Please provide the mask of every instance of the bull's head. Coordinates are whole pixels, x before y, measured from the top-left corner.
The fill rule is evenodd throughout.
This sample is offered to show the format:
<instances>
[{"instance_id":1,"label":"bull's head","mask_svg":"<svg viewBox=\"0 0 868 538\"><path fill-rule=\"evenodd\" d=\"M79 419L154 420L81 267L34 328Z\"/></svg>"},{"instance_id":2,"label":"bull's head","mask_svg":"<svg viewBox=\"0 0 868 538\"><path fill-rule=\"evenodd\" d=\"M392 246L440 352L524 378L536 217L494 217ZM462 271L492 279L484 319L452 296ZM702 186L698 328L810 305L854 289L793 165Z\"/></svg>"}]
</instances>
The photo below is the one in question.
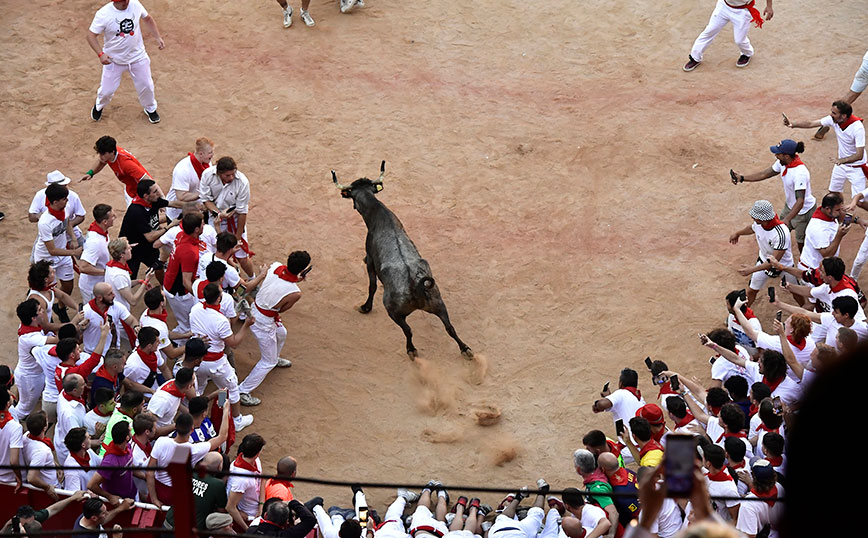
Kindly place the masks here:
<instances>
[{"instance_id":1,"label":"bull's head","mask_svg":"<svg viewBox=\"0 0 868 538\"><path fill-rule=\"evenodd\" d=\"M361 178L356 180L348 186L344 186L338 182L335 171L331 171L333 181L336 187L340 189L341 196L345 198L351 198L353 190L361 188L367 185L373 186L376 192L380 192L383 188L383 179L385 171L385 159L381 163L381 169L380 174L377 180L372 181L366 178Z\"/></svg>"}]
</instances>

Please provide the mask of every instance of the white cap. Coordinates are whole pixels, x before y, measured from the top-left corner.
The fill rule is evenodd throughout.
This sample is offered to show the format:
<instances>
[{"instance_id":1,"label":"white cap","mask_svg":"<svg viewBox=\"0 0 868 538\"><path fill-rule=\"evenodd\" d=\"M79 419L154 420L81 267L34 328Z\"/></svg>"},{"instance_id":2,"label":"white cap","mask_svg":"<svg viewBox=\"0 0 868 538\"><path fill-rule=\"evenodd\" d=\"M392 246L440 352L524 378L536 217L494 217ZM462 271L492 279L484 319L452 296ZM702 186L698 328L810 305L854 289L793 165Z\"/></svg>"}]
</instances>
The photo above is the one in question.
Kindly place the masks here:
<instances>
[{"instance_id":1,"label":"white cap","mask_svg":"<svg viewBox=\"0 0 868 538\"><path fill-rule=\"evenodd\" d=\"M48 185L53 184L66 185L70 183L71 179L67 177L57 169L47 174L47 180L45 184Z\"/></svg>"}]
</instances>

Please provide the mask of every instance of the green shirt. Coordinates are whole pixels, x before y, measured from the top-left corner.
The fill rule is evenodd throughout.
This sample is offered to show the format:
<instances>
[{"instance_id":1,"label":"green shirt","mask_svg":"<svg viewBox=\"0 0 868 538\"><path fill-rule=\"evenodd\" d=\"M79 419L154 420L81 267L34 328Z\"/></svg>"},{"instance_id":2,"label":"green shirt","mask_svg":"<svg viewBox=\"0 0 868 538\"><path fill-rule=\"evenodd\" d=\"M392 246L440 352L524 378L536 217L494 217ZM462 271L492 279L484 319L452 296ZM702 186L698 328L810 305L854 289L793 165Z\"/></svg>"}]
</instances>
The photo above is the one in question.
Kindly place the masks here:
<instances>
[{"instance_id":1,"label":"green shirt","mask_svg":"<svg viewBox=\"0 0 868 538\"><path fill-rule=\"evenodd\" d=\"M613 489L609 483L600 481L594 481L585 485L588 491L596 493L612 493ZM613 505L612 497L604 496L596 496L589 496L590 502L604 509L608 506Z\"/></svg>"},{"instance_id":2,"label":"green shirt","mask_svg":"<svg viewBox=\"0 0 868 538\"><path fill-rule=\"evenodd\" d=\"M112 435L111 431L114 425L121 421L126 421L130 426L130 434L133 435L133 418L130 417L121 412L119 408L116 408L106 424L106 428L103 441L97 453L101 457L105 455L106 448L112 441Z\"/></svg>"}]
</instances>

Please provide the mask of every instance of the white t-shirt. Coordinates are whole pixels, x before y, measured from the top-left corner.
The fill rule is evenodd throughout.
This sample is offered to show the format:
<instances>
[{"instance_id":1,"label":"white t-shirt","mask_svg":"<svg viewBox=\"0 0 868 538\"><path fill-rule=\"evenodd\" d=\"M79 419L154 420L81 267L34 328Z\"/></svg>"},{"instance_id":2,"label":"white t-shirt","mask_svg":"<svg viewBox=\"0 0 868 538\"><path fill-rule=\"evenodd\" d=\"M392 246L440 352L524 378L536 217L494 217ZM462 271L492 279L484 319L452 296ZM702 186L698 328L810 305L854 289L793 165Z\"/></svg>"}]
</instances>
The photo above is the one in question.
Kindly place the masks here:
<instances>
[{"instance_id":1,"label":"white t-shirt","mask_svg":"<svg viewBox=\"0 0 868 538\"><path fill-rule=\"evenodd\" d=\"M145 453L136 442L131 442L132 458L131 467L142 468L147 467L150 455ZM139 499L145 499L149 496L146 479L144 480L134 476L134 482L137 488L139 496Z\"/></svg>"},{"instance_id":2,"label":"white t-shirt","mask_svg":"<svg viewBox=\"0 0 868 538\"><path fill-rule=\"evenodd\" d=\"M793 353L797 361L804 366L811 364L811 356L816 346L813 340L809 336L805 340L805 346L801 349L788 342ZM781 341L778 335L769 335L768 333L760 332L757 338L757 346L761 348L773 350L782 353ZM759 377L751 381L751 383L761 381L763 376L759 373ZM788 375L791 371L788 367ZM758 363L756 366L758 370Z\"/></svg>"},{"instance_id":3,"label":"white t-shirt","mask_svg":"<svg viewBox=\"0 0 868 538\"><path fill-rule=\"evenodd\" d=\"M224 289L232 289L239 285L241 280L238 270L224 260L216 257L216 246L215 250L205 255L200 255L198 273L198 278L205 278L207 266L214 261L222 263L226 266L226 271L223 278L224 284Z\"/></svg>"},{"instance_id":4,"label":"white t-shirt","mask_svg":"<svg viewBox=\"0 0 868 538\"><path fill-rule=\"evenodd\" d=\"M737 318L732 314L728 314L727 321L727 326L731 333L735 336L737 344L743 347L755 349L757 345L747 335L742 327L738 322ZM747 320L750 326L756 331L761 331L762 329L761 323L758 318L752 317Z\"/></svg>"},{"instance_id":5,"label":"white t-shirt","mask_svg":"<svg viewBox=\"0 0 868 538\"><path fill-rule=\"evenodd\" d=\"M190 312L190 323L191 331L195 337L206 338L209 343L208 352L223 352L225 347L224 339L232 336L232 331L230 323L227 317L214 309L204 307L203 303L197 303L192 308Z\"/></svg>"},{"instance_id":6,"label":"white t-shirt","mask_svg":"<svg viewBox=\"0 0 868 538\"><path fill-rule=\"evenodd\" d=\"M123 305L118 302L116 297L114 303L106 310L106 315L110 322L114 323L116 335L114 342L111 333L107 336L105 345L103 350L97 350L101 355L105 355L106 351L111 347L120 347L120 333L124 330L120 322L130 317L130 311ZM84 306L83 312L85 317L89 321L88 325L83 332L83 343L85 350L88 354L93 352L99 341L100 333L100 327L103 322L102 316L90 307L89 303Z\"/></svg>"},{"instance_id":7,"label":"white t-shirt","mask_svg":"<svg viewBox=\"0 0 868 538\"><path fill-rule=\"evenodd\" d=\"M234 461L229 470L230 473L249 473L251 476L230 476L227 485L227 493L244 493L238 503L238 509L243 513L254 517L258 512L259 495L261 484L261 480L249 471L235 466ZM261 474L262 470L261 462L258 457L255 464L258 469L258 474Z\"/></svg>"},{"instance_id":8,"label":"white t-shirt","mask_svg":"<svg viewBox=\"0 0 868 538\"><path fill-rule=\"evenodd\" d=\"M858 294L852 288L844 286L837 291L833 291L829 285L824 283L819 286L813 287L810 291L811 296L824 305L828 312L832 310L832 302L836 297L848 296L854 298L856 301L858 309L854 319L858 321L864 321L866 318L864 311L859 301Z\"/></svg>"},{"instance_id":9,"label":"white t-shirt","mask_svg":"<svg viewBox=\"0 0 868 538\"><path fill-rule=\"evenodd\" d=\"M827 221L817 218L811 218L809 221L805 231L805 243L800 255L800 264L809 269L814 269L818 267L822 261L823 257L819 250L827 248L832 242L837 234L838 224L836 221ZM840 246L834 255L837 256L840 250Z\"/></svg>"},{"instance_id":10,"label":"white t-shirt","mask_svg":"<svg viewBox=\"0 0 868 538\"><path fill-rule=\"evenodd\" d=\"M821 325L825 332L825 336L824 343L837 349L837 337L838 329L844 326L835 320L834 315L828 312L820 313ZM860 342L868 338L868 324L864 321L855 321L850 328L856 332Z\"/></svg>"},{"instance_id":11,"label":"white t-shirt","mask_svg":"<svg viewBox=\"0 0 868 538\"><path fill-rule=\"evenodd\" d=\"M706 480L708 487L708 492L711 497L719 496L738 497L739 495L735 482L731 480L722 481L710 480L706 474ZM718 515L725 521L733 521L728 509L739 505L741 501L735 500L718 501L712 501L716 508Z\"/></svg>"},{"instance_id":12,"label":"white t-shirt","mask_svg":"<svg viewBox=\"0 0 868 538\"><path fill-rule=\"evenodd\" d=\"M623 420L626 425L630 419L636 416L636 411L646 404L643 398L637 399L635 395L626 389L617 389L609 395L605 397L612 403L612 407L608 409L613 415L614 421Z\"/></svg>"},{"instance_id":13,"label":"white t-shirt","mask_svg":"<svg viewBox=\"0 0 868 538\"><path fill-rule=\"evenodd\" d=\"M222 292L220 307L220 312L230 320L236 317L237 313L235 309L235 302L231 295L222 290ZM204 288L203 283L208 284L208 281L203 278L196 280L193 284L193 290L196 292L197 298L201 303L205 302L204 298L199 297L199 292L200 286Z\"/></svg>"},{"instance_id":14,"label":"white t-shirt","mask_svg":"<svg viewBox=\"0 0 868 538\"><path fill-rule=\"evenodd\" d=\"M34 247L34 261L48 260L56 264L60 264L63 258L68 258L68 256L52 256L45 245L45 242L54 241L54 247L58 249L66 249L68 243L68 239L66 231L66 223L69 217L62 221L57 219L47 211L41 215L37 224L38 231L38 235L36 243Z\"/></svg>"},{"instance_id":15,"label":"white t-shirt","mask_svg":"<svg viewBox=\"0 0 868 538\"><path fill-rule=\"evenodd\" d=\"M157 417L156 425L162 427L172 424L179 408L182 398L175 396L164 390L157 390L147 404L147 410L152 413ZM165 383L170 383L170 380Z\"/></svg>"},{"instance_id":16,"label":"white t-shirt","mask_svg":"<svg viewBox=\"0 0 868 538\"><path fill-rule=\"evenodd\" d=\"M102 458L93 453L94 452L88 449L87 454L91 470L85 471L71 454L66 457L64 465L70 467L78 467L78 469L68 469L64 470L64 478L63 489L74 491L87 491L87 484L90 479L96 472L95 466L98 466L101 462Z\"/></svg>"},{"instance_id":17,"label":"white t-shirt","mask_svg":"<svg viewBox=\"0 0 868 538\"><path fill-rule=\"evenodd\" d=\"M172 173L172 182L170 190L166 195L166 199L172 201L177 199L177 191L198 193L200 180L191 161L195 156L187 155L178 162L175 166ZM177 218L181 213L181 209L173 209L170 213L167 208L167 213L172 219Z\"/></svg>"},{"instance_id":18,"label":"white t-shirt","mask_svg":"<svg viewBox=\"0 0 868 538\"><path fill-rule=\"evenodd\" d=\"M711 368L711 376L713 380L717 380L724 382L730 378L736 376L741 376L748 379L748 375L745 368L737 365L722 357L718 356ZM736 351L738 356L746 361L751 361L750 356L746 350L740 345L736 345Z\"/></svg>"},{"instance_id":19,"label":"white t-shirt","mask_svg":"<svg viewBox=\"0 0 868 538\"><path fill-rule=\"evenodd\" d=\"M582 508L581 523L583 528L587 529L587 533L592 532L597 526L601 519L608 519L607 513L601 508L587 502Z\"/></svg>"},{"instance_id":20,"label":"white t-shirt","mask_svg":"<svg viewBox=\"0 0 868 538\"><path fill-rule=\"evenodd\" d=\"M86 216L86 211L78 194L69 189L68 200L65 210L67 218L82 217ZM46 211L46 206L45 189L43 188L36 193L29 208L29 213L39 215Z\"/></svg>"},{"instance_id":21,"label":"white t-shirt","mask_svg":"<svg viewBox=\"0 0 868 538\"><path fill-rule=\"evenodd\" d=\"M802 393L802 388L799 383L790 376L785 374L784 378L771 393L772 397L779 396L786 405L792 405L798 401ZM747 369L756 381L762 381L763 375L759 371L759 363L751 362L746 364ZM809 338L807 341L811 342Z\"/></svg>"},{"instance_id":22,"label":"white t-shirt","mask_svg":"<svg viewBox=\"0 0 868 538\"><path fill-rule=\"evenodd\" d=\"M674 500L666 497L656 520L652 522L650 532L656 534L661 538L669 538L676 535L681 528L683 521L680 508Z\"/></svg>"},{"instance_id":23,"label":"white t-shirt","mask_svg":"<svg viewBox=\"0 0 868 538\"><path fill-rule=\"evenodd\" d=\"M777 501L773 507L769 507L766 502L749 501L747 502L742 502L739 511L737 522L735 526L737 530L749 535L756 535L767 524L772 525L772 531L769 537L774 537L778 535L774 529L779 521L784 509L784 504ZM781 497L785 495L783 487L777 483L777 496ZM749 499L754 499L758 497L754 494L750 493L744 498Z\"/></svg>"},{"instance_id":24,"label":"white t-shirt","mask_svg":"<svg viewBox=\"0 0 868 538\"><path fill-rule=\"evenodd\" d=\"M123 373L125 378L129 379L134 382L144 385L144 381L151 375L151 371L141 358L136 350L133 350L126 362ZM156 353L157 357L157 368L161 367L165 361L160 353ZM159 388L159 383L155 377L153 383L148 387L155 390ZM145 394L146 398L151 395Z\"/></svg>"},{"instance_id":25,"label":"white t-shirt","mask_svg":"<svg viewBox=\"0 0 868 538\"><path fill-rule=\"evenodd\" d=\"M763 424L758 413L751 418L750 432L749 437L757 436L757 442L753 452L755 457L760 458L764 458L765 456L762 450L762 440L768 432L763 428L759 428ZM786 433L784 424L782 423L777 432L786 440ZM756 418L756 424L754 421Z\"/></svg>"},{"instance_id":26,"label":"white t-shirt","mask_svg":"<svg viewBox=\"0 0 868 538\"><path fill-rule=\"evenodd\" d=\"M773 257L776 250L784 250L785 252L780 261L781 265L788 267L793 265L793 258L791 250L791 243L790 232L784 224L778 224L769 230L765 230L760 224L754 222L751 226L754 232L759 249L759 257L764 262Z\"/></svg>"},{"instance_id":27,"label":"white t-shirt","mask_svg":"<svg viewBox=\"0 0 868 538\"><path fill-rule=\"evenodd\" d=\"M107 54L113 63L120 65L127 65L140 60L147 56L143 42L140 19L148 16L148 12L138 0L130 0L128 6L123 10L116 9L113 2L109 2L97 11L89 28L90 32L97 35L102 34L104 39L103 51Z\"/></svg>"},{"instance_id":28,"label":"white t-shirt","mask_svg":"<svg viewBox=\"0 0 868 538\"><path fill-rule=\"evenodd\" d=\"M821 125L833 128L837 138L838 144L838 158L844 158L856 154L856 148L860 147L865 148L865 129L862 121L856 121L852 123L843 131L839 125L832 120L831 116L825 116L820 121ZM866 163L866 155L863 148L862 158L854 163L848 163L848 166L857 166Z\"/></svg>"},{"instance_id":29,"label":"white t-shirt","mask_svg":"<svg viewBox=\"0 0 868 538\"><path fill-rule=\"evenodd\" d=\"M105 282L111 285L115 294L114 300L115 304L120 304L128 310L130 309L130 305L126 299L121 295L120 290L125 289L131 290L131 275L126 269L117 267L108 266L105 270Z\"/></svg>"},{"instance_id":30,"label":"white t-shirt","mask_svg":"<svg viewBox=\"0 0 868 538\"><path fill-rule=\"evenodd\" d=\"M94 436L96 431L96 424L100 423L106 425L110 417L110 414L105 416L99 415L96 411L96 409L91 409L93 410L88 411L84 419L85 423L85 427L88 433Z\"/></svg>"},{"instance_id":31,"label":"white t-shirt","mask_svg":"<svg viewBox=\"0 0 868 538\"><path fill-rule=\"evenodd\" d=\"M176 443L174 438L164 437L157 438L154 444L151 453L151 457L154 458L156 466L161 467L167 466L170 462L177 446L182 443ZM191 464L194 466L200 462L210 450L210 443L190 443L189 441L185 444L190 447L191 453ZM167 471L155 471L155 479L165 485L171 487L172 483L171 479Z\"/></svg>"},{"instance_id":32,"label":"white t-shirt","mask_svg":"<svg viewBox=\"0 0 868 538\"><path fill-rule=\"evenodd\" d=\"M0 429L0 465L10 465L10 454L12 448L22 449L24 444L22 427L18 421L13 418ZM0 481L8 483L15 483L15 475L11 469L0 469ZM24 464L25 462L23 453L19 450L19 464ZM26 471L22 471L22 478L26 475Z\"/></svg>"},{"instance_id":33,"label":"white t-shirt","mask_svg":"<svg viewBox=\"0 0 868 538\"><path fill-rule=\"evenodd\" d=\"M802 207L798 214L803 215L809 211L815 206L816 200L812 195L810 181L810 174L807 168L804 164L792 168L788 168L776 159L772 167L773 171L781 175L787 207L791 209L797 204L796 191L804 190L804 202ZM786 169L786 174L781 173ZM781 215L782 218L787 215Z\"/></svg>"},{"instance_id":34,"label":"white t-shirt","mask_svg":"<svg viewBox=\"0 0 868 538\"><path fill-rule=\"evenodd\" d=\"M71 429L79 427L86 427L85 418L87 411L84 404L76 400L67 400L62 392L57 402L57 423L55 427L53 440L58 457L58 461L64 461L69 454L68 450L64 443L65 436Z\"/></svg>"},{"instance_id":35,"label":"white t-shirt","mask_svg":"<svg viewBox=\"0 0 868 538\"><path fill-rule=\"evenodd\" d=\"M43 466L53 466L57 465L54 458L54 454L50 448L44 443L40 441L32 439L28 434L23 437L23 449L21 452L24 464L36 467ZM60 487L56 470L52 469L43 469L38 471L44 481L48 484L55 487ZM22 478L25 478L27 473L22 470Z\"/></svg>"},{"instance_id":36,"label":"white t-shirt","mask_svg":"<svg viewBox=\"0 0 868 538\"><path fill-rule=\"evenodd\" d=\"M81 260L87 262L95 268L101 270L105 270L107 264L111 259L108 249L108 239L103 235L93 231L88 231L85 240ZM105 281L105 275L89 275L81 272L79 279L79 285L80 289L87 289L89 293L92 293L93 286L100 282Z\"/></svg>"},{"instance_id":37,"label":"white t-shirt","mask_svg":"<svg viewBox=\"0 0 868 538\"><path fill-rule=\"evenodd\" d=\"M203 229L199 237L199 241L200 261L204 253L216 252L216 239L217 233L214 227L209 224L204 224ZM175 249L177 237L181 231L181 225L175 225L159 238L160 244L170 247L172 253Z\"/></svg>"},{"instance_id":38,"label":"white t-shirt","mask_svg":"<svg viewBox=\"0 0 868 538\"><path fill-rule=\"evenodd\" d=\"M168 325L160 319L154 318L148 315L146 310L142 315L140 319L140 323L142 327L152 327L159 331L158 341L159 339L159 348L157 352L158 357L165 363L166 357L162 350L172 345L172 342L169 338L169 332Z\"/></svg>"},{"instance_id":39,"label":"white t-shirt","mask_svg":"<svg viewBox=\"0 0 868 538\"><path fill-rule=\"evenodd\" d=\"M35 347L46 345L47 336L43 332L39 331L24 334L18 337L18 363L14 370L16 375L21 376L28 376L39 377L44 375L42 368L32 352Z\"/></svg>"}]
</instances>

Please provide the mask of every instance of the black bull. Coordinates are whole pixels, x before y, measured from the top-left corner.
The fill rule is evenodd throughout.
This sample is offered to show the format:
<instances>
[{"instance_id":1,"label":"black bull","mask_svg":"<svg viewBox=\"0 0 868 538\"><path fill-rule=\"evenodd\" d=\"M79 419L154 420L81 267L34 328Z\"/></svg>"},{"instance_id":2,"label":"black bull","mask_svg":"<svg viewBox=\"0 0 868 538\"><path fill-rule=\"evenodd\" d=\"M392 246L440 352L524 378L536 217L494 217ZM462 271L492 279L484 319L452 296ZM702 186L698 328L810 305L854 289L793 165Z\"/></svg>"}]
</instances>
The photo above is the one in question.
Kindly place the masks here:
<instances>
[{"instance_id":1,"label":"black bull","mask_svg":"<svg viewBox=\"0 0 868 538\"><path fill-rule=\"evenodd\" d=\"M361 313L371 312L378 277L384 286L383 302L389 316L405 333L407 354L414 359L417 351L412 342L412 331L406 320L407 316L415 310L422 310L438 316L444 325L447 332L457 343L462 354L469 358L473 357L472 351L458 336L449 319L448 313L427 261L422 258L397 217L382 203L377 199L376 194L382 189L385 161L382 161L380 178L375 181L365 178L358 179L348 186L340 185L333 170L331 175L335 184L340 189L343 197L353 199L354 207L362 216L367 226L365 261L369 278L368 300L358 308Z\"/></svg>"}]
</instances>

